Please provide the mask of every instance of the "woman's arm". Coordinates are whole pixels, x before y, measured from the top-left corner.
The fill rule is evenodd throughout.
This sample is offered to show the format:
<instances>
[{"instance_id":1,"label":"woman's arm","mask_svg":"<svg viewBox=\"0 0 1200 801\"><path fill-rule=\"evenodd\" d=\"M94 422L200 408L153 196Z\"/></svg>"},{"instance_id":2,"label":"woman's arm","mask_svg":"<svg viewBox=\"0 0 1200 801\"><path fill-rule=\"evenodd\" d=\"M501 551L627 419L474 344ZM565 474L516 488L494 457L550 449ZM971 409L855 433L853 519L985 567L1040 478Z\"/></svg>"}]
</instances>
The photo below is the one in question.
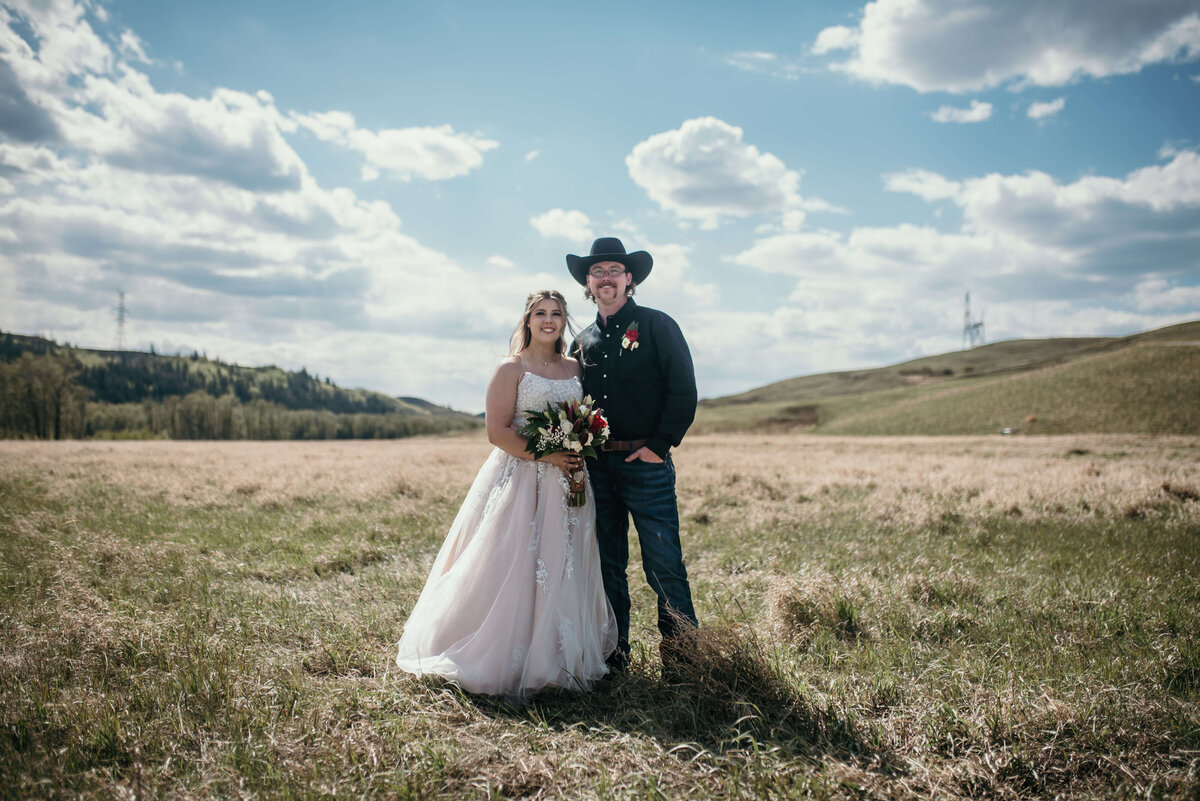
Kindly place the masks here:
<instances>
[{"instance_id":1,"label":"woman's arm","mask_svg":"<svg viewBox=\"0 0 1200 801\"><path fill-rule=\"evenodd\" d=\"M517 433L513 426L518 384L524 372L518 357L512 357L499 366L489 384L486 397L485 421L489 442L515 457L526 460L532 460L534 456L525 450L526 440ZM578 455L563 452L545 455L539 461L547 463L566 471L578 466L582 460Z\"/></svg>"}]
</instances>

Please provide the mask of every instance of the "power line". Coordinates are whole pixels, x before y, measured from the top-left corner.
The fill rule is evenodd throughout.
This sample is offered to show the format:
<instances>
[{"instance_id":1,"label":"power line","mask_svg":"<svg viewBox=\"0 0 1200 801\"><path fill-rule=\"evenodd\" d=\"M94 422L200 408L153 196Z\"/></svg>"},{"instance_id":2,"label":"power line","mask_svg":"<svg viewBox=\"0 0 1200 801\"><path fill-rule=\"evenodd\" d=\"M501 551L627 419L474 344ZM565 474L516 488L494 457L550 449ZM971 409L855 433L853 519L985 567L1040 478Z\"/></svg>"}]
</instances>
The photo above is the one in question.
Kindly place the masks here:
<instances>
[{"instance_id":1,"label":"power line","mask_svg":"<svg viewBox=\"0 0 1200 801\"><path fill-rule=\"evenodd\" d=\"M116 312L117 322L116 350L121 351L125 350L125 332L128 313L125 303L125 292L122 290L118 290L118 304Z\"/></svg>"},{"instance_id":2,"label":"power line","mask_svg":"<svg viewBox=\"0 0 1200 801\"><path fill-rule=\"evenodd\" d=\"M965 295L963 339L963 349L973 348L977 345L985 343L984 321L982 311L978 320L973 319L970 306L970 294L969 289Z\"/></svg>"}]
</instances>

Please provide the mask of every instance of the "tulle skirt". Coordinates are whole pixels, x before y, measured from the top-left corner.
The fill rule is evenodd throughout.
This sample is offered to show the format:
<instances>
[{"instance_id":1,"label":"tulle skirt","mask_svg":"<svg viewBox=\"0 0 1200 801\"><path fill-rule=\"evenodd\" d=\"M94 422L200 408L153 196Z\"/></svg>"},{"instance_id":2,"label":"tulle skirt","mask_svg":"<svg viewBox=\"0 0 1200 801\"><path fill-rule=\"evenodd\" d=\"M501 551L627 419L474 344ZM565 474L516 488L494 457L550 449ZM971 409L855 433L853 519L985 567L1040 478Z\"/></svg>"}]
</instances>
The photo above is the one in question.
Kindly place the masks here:
<instances>
[{"instance_id":1,"label":"tulle skirt","mask_svg":"<svg viewBox=\"0 0 1200 801\"><path fill-rule=\"evenodd\" d=\"M439 674L474 694L523 695L548 687L585 689L607 672L605 658L616 646L616 621L603 591L595 533L595 511L590 494L584 507L569 507L567 477L551 465L518 459L496 448L481 468L437 556L426 583L406 623L398 648L397 666L413 674Z\"/></svg>"}]
</instances>

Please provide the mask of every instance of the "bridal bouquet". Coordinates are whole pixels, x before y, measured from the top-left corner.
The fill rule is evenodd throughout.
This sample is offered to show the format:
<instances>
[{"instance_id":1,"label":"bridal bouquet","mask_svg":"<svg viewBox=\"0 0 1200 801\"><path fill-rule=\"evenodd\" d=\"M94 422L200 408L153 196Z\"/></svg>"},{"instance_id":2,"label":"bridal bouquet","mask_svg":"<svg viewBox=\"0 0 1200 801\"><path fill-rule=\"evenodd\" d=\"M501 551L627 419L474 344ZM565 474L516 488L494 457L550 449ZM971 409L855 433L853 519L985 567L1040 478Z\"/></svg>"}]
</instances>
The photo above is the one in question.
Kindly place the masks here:
<instances>
[{"instance_id":1,"label":"bridal bouquet","mask_svg":"<svg viewBox=\"0 0 1200 801\"><path fill-rule=\"evenodd\" d=\"M585 396L582 402L574 400L557 404L548 402L544 410L525 410L529 421L518 430L518 434L527 439L526 451L532 454L536 459L551 453L569 451L592 457L597 455L596 449L609 439L609 428L601 409L595 406L591 396ZM582 468L569 474L570 486L569 505L582 506L585 501L585 474Z\"/></svg>"}]
</instances>

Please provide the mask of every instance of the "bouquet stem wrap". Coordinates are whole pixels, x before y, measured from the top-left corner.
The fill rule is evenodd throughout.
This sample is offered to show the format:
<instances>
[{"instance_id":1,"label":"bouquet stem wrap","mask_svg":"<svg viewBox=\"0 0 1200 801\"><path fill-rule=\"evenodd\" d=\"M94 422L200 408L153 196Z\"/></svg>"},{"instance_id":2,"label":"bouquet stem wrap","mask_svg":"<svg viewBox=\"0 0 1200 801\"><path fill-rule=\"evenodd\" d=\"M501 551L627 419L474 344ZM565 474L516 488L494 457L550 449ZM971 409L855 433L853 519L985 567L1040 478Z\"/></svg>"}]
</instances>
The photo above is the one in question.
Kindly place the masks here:
<instances>
[{"instance_id":1,"label":"bouquet stem wrap","mask_svg":"<svg viewBox=\"0 0 1200 801\"><path fill-rule=\"evenodd\" d=\"M586 502L586 475L584 470L580 469L571 472L568 477L570 488L568 503L570 507L578 507L583 506Z\"/></svg>"}]
</instances>

